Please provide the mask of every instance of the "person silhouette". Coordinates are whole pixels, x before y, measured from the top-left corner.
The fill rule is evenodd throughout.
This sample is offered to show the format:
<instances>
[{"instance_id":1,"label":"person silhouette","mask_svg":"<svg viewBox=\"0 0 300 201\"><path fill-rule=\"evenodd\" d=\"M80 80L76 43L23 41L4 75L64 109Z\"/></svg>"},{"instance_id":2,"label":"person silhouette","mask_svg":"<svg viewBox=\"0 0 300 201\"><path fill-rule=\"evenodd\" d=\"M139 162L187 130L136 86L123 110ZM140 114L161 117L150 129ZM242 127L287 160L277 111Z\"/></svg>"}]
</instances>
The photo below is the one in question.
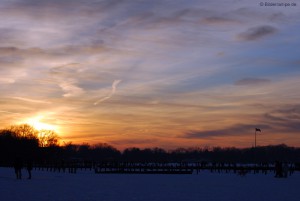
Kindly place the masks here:
<instances>
[{"instance_id":1,"label":"person silhouette","mask_svg":"<svg viewBox=\"0 0 300 201\"><path fill-rule=\"evenodd\" d=\"M289 167L287 162L284 162L282 166L282 171L283 173L282 174L284 178L287 178L288 177Z\"/></svg>"},{"instance_id":2,"label":"person silhouette","mask_svg":"<svg viewBox=\"0 0 300 201\"><path fill-rule=\"evenodd\" d=\"M17 156L14 163L14 167L16 176L17 179L21 179L22 177L22 170L21 172L23 165L23 163L21 157Z\"/></svg>"},{"instance_id":3,"label":"person silhouette","mask_svg":"<svg viewBox=\"0 0 300 201\"><path fill-rule=\"evenodd\" d=\"M28 160L27 163L28 179L31 179L32 175L31 176L32 167L33 165L31 160Z\"/></svg>"},{"instance_id":4,"label":"person silhouette","mask_svg":"<svg viewBox=\"0 0 300 201\"><path fill-rule=\"evenodd\" d=\"M282 178L283 176L283 174L282 163L278 161L276 161L275 164L275 177L278 178Z\"/></svg>"}]
</instances>

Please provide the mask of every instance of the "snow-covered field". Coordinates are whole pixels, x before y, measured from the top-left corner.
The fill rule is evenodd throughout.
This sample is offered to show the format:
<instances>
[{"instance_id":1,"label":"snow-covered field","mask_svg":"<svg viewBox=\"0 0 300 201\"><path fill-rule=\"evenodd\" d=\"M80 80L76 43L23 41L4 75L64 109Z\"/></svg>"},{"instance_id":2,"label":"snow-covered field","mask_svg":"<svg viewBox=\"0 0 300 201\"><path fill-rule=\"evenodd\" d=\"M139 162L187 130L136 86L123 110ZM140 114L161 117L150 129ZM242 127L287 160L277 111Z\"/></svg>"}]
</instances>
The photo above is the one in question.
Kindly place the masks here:
<instances>
[{"instance_id":1,"label":"snow-covered field","mask_svg":"<svg viewBox=\"0 0 300 201\"><path fill-rule=\"evenodd\" d=\"M46 200L53 201L59 200L66 201L162 201L244 201L257 201L261 200L268 201L300 201L300 173L296 173L286 179L282 179L274 178L273 174L266 175L258 174L248 174L244 177L233 174L202 172L200 174L186 175L150 175L128 174L96 174L91 171L80 171L76 174L40 171L32 171L33 180L26 180L27 172L23 170L23 180L15 180L14 170L11 168L0 168L0 200L6 201L33 201L37 200L46 201Z\"/></svg>"}]
</instances>

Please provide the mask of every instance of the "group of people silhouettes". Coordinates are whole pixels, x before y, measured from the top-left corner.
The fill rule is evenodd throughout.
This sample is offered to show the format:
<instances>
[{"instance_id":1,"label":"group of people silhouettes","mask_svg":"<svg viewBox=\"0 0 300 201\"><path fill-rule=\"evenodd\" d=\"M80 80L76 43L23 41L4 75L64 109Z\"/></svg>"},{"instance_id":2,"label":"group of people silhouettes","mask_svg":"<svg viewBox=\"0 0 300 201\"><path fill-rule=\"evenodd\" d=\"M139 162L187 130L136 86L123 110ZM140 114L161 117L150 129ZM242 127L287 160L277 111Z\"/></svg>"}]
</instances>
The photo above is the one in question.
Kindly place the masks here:
<instances>
[{"instance_id":1,"label":"group of people silhouettes","mask_svg":"<svg viewBox=\"0 0 300 201\"><path fill-rule=\"evenodd\" d=\"M15 172L17 180L18 179L22 179L22 173L23 165L23 161L21 157L16 157L16 158L13 165L14 167ZM33 165L31 160L27 160L26 167L28 174L28 179L31 179L31 175L32 167Z\"/></svg>"},{"instance_id":2,"label":"group of people silhouettes","mask_svg":"<svg viewBox=\"0 0 300 201\"><path fill-rule=\"evenodd\" d=\"M284 163L277 161L275 163L275 177L278 178L287 178L289 170L289 167L287 163L286 162Z\"/></svg>"},{"instance_id":3,"label":"group of people silhouettes","mask_svg":"<svg viewBox=\"0 0 300 201\"><path fill-rule=\"evenodd\" d=\"M290 170L290 176L292 172L291 171L288 163L287 162L283 162L277 161L276 160L274 168L275 172L275 177L278 178L287 178ZM17 156L15 159L13 166L15 171L16 177L18 180L22 179L22 170L24 167L23 159L21 157ZM31 179L32 177L32 176L31 172L33 168L33 164L32 160L27 160L26 164L25 162L25 167L28 173L28 179Z\"/></svg>"}]
</instances>

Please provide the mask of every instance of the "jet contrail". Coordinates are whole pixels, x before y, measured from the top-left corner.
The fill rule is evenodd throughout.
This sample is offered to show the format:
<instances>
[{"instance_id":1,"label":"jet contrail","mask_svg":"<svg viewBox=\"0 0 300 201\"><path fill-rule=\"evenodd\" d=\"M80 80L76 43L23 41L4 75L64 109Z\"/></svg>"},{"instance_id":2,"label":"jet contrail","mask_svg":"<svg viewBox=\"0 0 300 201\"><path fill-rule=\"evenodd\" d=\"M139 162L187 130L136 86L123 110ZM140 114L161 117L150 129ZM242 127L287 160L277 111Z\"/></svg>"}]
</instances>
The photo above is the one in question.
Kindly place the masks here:
<instances>
[{"instance_id":1,"label":"jet contrail","mask_svg":"<svg viewBox=\"0 0 300 201\"><path fill-rule=\"evenodd\" d=\"M32 99L20 97L13 97L11 98L15 99L27 102L35 103L50 104L52 103L48 101L38 100Z\"/></svg>"},{"instance_id":2,"label":"jet contrail","mask_svg":"<svg viewBox=\"0 0 300 201\"><path fill-rule=\"evenodd\" d=\"M105 97L95 102L94 105L96 105L112 97L116 91L117 85L123 80L114 80L112 84L112 89L108 96Z\"/></svg>"}]
</instances>

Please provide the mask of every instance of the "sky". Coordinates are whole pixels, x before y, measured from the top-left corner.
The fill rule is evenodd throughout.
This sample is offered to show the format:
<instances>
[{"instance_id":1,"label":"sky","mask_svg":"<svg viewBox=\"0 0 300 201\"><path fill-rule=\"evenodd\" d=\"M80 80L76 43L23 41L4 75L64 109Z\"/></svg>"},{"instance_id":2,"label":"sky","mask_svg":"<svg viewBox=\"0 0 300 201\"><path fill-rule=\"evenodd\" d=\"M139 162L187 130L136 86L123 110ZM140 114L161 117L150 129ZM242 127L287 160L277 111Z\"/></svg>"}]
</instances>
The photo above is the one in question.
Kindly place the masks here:
<instances>
[{"instance_id":1,"label":"sky","mask_svg":"<svg viewBox=\"0 0 300 201\"><path fill-rule=\"evenodd\" d=\"M254 145L255 128L260 128L262 132L257 132L257 142L259 146L284 143L291 146L300 146L300 14L300 4L286 6L278 5L272 6L260 5L260 1L232 0L65 0L0 0L0 129L16 124L28 123L39 129L51 129L56 131L63 142L98 144L106 143L121 149L128 147L159 147L171 149L178 147L204 147L221 146L250 147ZM282 0L283 4L291 1Z\"/></svg>"}]
</instances>

